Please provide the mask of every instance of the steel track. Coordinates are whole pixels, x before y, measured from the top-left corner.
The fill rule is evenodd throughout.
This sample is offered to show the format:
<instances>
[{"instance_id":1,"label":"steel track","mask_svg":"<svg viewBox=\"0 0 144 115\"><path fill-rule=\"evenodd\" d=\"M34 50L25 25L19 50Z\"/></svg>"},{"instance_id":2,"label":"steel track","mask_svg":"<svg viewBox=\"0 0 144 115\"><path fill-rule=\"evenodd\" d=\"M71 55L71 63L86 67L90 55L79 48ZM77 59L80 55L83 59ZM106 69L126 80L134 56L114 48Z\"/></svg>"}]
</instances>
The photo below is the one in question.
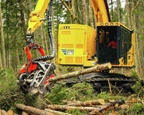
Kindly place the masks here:
<instances>
[{"instance_id":1,"label":"steel track","mask_svg":"<svg viewBox=\"0 0 144 115\"><path fill-rule=\"evenodd\" d=\"M75 84L78 83L86 82L91 84L96 91L100 92L105 90L109 90L109 85L113 86L118 90L123 90L123 92L130 92L132 93L133 91L131 87L138 81L136 79L132 77L128 77L124 75L120 74L106 73L92 73L88 74L82 75L76 78L72 78L66 79L62 82L65 82L67 86L71 86L70 87Z\"/></svg>"}]
</instances>

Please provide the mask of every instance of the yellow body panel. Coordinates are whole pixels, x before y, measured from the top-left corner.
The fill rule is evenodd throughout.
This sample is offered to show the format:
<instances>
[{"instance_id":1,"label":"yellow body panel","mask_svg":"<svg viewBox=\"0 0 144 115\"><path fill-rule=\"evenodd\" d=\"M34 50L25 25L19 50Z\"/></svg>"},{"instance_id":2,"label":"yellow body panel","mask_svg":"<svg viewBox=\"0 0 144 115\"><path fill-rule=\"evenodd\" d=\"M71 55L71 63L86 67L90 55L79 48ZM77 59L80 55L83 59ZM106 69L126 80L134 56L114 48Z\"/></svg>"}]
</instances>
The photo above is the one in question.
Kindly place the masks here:
<instances>
[{"instance_id":1,"label":"yellow body panel","mask_svg":"<svg viewBox=\"0 0 144 115\"><path fill-rule=\"evenodd\" d=\"M58 48L58 61L60 64L67 65L75 65L92 66L96 60L92 59L93 54L97 53L96 52L96 33L95 29L94 29L90 27L85 25L71 24L61 24L59 25Z\"/></svg>"}]
</instances>

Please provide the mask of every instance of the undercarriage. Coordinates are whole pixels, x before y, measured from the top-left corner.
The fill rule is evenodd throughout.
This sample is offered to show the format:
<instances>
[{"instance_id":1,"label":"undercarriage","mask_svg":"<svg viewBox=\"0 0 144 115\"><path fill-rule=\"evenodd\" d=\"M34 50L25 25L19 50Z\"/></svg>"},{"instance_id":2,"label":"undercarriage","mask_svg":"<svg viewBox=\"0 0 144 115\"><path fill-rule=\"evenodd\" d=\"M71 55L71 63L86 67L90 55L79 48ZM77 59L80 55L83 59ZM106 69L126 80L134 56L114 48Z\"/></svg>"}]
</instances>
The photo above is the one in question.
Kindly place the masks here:
<instances>
[{"instance_id":1,"label":"undercarriage","mask_svg":"<svg viewBox=\"0 0 144 115\"><path fill-rule=\"evenodd\" d=\"M126 77L126 76L122 74L112 73L87 73L89 74L82 75L77 78L78 79L73 78L66 80L63 81L66 82L66 85L71 87L73 85L80 82L85 82L90 83L93 87L95 91L99 93L105 91L112 91L114 93L129 93L127 92L133 93L133 91L132 87L137 81L138 80L132 77Z\"/></svg>"}]
</instances>

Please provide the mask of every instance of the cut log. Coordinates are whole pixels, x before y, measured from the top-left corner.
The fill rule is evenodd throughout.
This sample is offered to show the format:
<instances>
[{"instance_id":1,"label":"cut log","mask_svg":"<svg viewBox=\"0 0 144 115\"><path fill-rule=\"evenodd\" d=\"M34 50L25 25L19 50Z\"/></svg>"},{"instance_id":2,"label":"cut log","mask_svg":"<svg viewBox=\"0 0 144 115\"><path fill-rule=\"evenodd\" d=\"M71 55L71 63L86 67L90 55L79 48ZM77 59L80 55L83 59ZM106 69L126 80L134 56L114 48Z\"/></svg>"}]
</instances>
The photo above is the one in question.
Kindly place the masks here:
<instances>
[{"instance_id":1,"label":"cut log","mask_svg":"<svg viewBox=\"0 0 144 115\"><path fill-rule=\"evenodd\" d=\"M1 111L2 111L0 108L0 115L2 115Z\"/></svg>"},{"instance_id":2,"label":"cut log","mask_svg":"<svg viewBox=\"0 0 144 115\"><path fill-rule=\"evenodd\" d=\"M94 115L98 114L102 115L100 114L105 114L107 111L116 109L117 108L121 105L125 103L123 100L120 100L107 104L106 105L96 109L96 110L93 111L88 114L90 115Z\"/></svg>"},{"instance_id":3,"label":"cut log","mask_svg":"<svg viewBox=\"0 0 144 115\"><path fill-rule=\"evenodd\" d=\"M15 113L14 113L14 115L20 115Z\"/></svg>"},{"instance_id":4,"label":"cut log","mask_svg":"<svg viewBox=\"0 0 144 115\"><path fill-rule=\"evenodd\" d=\"M96 109L95 107L78 107L65 105L48 105L46 106L50 109L57 110L63 110L61 111L69 110L76 109L84 111L92 111Z\"/></svg>"},{"instance_id":5,"label":"cut log","mask_svg":"<svg viewBox=\"0 0 144 115\"><path fill-rule=\"evenodd\" d=\"M99 105L103 105L104 103L104 99L99 99L97 100L85 101L86 102L76 101L72 102L72 101L68 103L67 104L67 105L74 106L86 106Z\"/></svg>"},{"instance_id":6,"label":"cut log","mask_svg":"<svg viewBox=\"0 0 144 115\"><path fill-rule=\"evenodd\" d=\"M130 105L126 104L124 104L119 107L121 110L125 110L125 111L129 109L130 107Z\"/></svg>"},{"instance_id":7,"label":"cut log","mask_svg":"<svg viewBox=\"0 0 144 115\"><path fill-rule=\"evenodd\" d=\"M107 70L111 69L112 65L109 63L105 63L107 64L96 65L93 67L85 69L78 71L73 72L61 75L59 75L55 77L50 79L49 82L54 82L69 78L74 77L75 77L85 74L94 72L98 72L103 70Z\"/></svg>"},{"instance_id":8,"label":"cut log","mask_svg":"<svg viewBox=\"0 0 144 115\"><path fill-rule=\"evenodd\" d=\"M29 115L27 112L23 111L22 110L22 115Z\"/></svg>"},{"instance_id":9,"label":"cut log","mask_svg":"<svg viewBox=\"0 0 144 115\"><path fill-rule=\"evenodd\" d=\"M102 114L103 114L110 110L112 110L119 107L120 105L124 104L124 101L122 100L118 100L120 101L117 101L110 103L102 105L101 106L96 108L97 107L81 107L77 106L76 108L76 106L62 105L48 105L46 106L50 109L57 110L63 110L61 111L65 110L69 110L76 109L83 111L88 111L91 113L88 115L94 115L99 114L97 115Z\"/></svg>"},{"instance_id":10,"label":"cut log","mask_svg":"<svg viewBox=\"0 0 144 115\"><path fill-rule=\"evenodd\" d=\"M37 115L55 115L53 113L42 110L29 106L28 106L21 104L16 104L16 107L20 109L29 113L29 112Z\"/></svg>"},{"instance_id":11,"label":"cut log","mask_svg":"<svg viewBox=\"0 0 144 115\"><path fill-rule=\"evenodd\" d=\"M9 110L7 111L8 115L14 115L14 114L13 110Z\"/></svg>"},{"instance_id":12,"label":"cut log","mask_svg":"<svg viewBox=\"0 0 144 115\"><path fill-rule=\"evenodd\" d=\"M1 110L2 115L8 115L8 114L5 110Z\"/></svg>"},{"instance_id":13,"label":"cut log","mask_svg":"<svg viewBox=\"0 0 144 115\"><path fill-rule=\"evenodd\" d=\"M62 112L49 109L46 109L44 110L52 113L54 113L54 115L72 115L67 113Z\"/></svg>"}]
</instances>

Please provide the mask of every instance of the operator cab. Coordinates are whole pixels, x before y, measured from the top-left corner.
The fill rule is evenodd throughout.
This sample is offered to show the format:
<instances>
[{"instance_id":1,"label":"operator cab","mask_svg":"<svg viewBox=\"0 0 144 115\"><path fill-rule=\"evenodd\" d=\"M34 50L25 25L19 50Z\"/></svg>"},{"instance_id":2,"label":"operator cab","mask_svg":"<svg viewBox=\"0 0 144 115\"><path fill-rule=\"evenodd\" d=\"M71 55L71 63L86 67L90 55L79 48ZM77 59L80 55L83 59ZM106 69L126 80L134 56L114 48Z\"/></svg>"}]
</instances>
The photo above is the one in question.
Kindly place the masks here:
<instances>
[{"instance_id":1,"label":"operator cab","mask_svg":"<svg viewBox=\"0 0 144 115\"><path fill-rule=\"evenodd\" d=\"M122 59L125 66L126 65L127 65L128 56L127 56L129 49L130 51L131 45L132 31L129 30L121 25L119 26L98 26L97 29L97 39L96 43L97 43L96 47L97 51L98 63L102 63L109 62L114 65L119 65L119 59Z\"/></svg>"}]
</instances>

